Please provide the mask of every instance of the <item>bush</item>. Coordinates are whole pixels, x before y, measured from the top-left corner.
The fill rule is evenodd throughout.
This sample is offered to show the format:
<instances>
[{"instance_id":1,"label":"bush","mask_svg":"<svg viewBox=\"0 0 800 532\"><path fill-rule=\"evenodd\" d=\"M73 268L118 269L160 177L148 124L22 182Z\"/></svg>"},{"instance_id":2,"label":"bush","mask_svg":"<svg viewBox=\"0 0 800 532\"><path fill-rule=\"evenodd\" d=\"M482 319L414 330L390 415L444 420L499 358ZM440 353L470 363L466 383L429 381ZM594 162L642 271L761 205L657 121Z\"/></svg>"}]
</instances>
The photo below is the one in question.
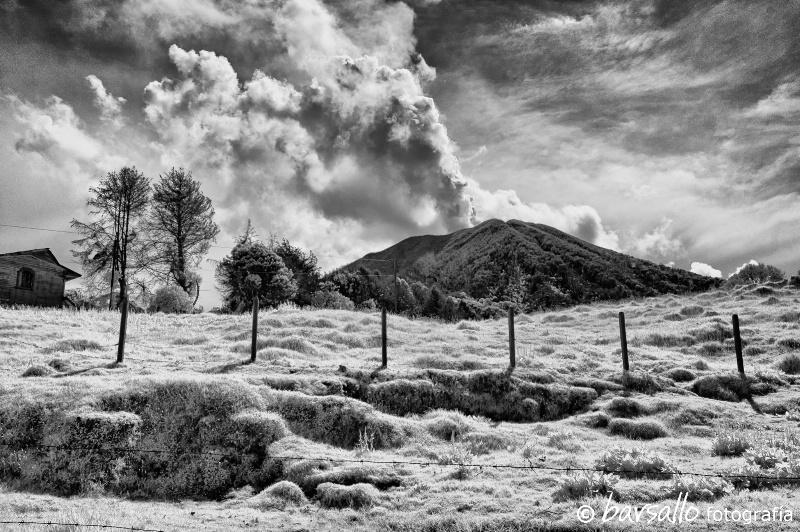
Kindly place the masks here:
<instances>
[{"instance_id":1,"label":"bush","mask_svg":"<svg viewBox=\"0 0 800 532\"><path fill-rule=\"evenodd\" d=\"M680 315L688 317L693 317L701 315L704 311L704 308L701 306L688 306L680 309Z\"/></svg>"},{"instance_id":2,"label":"bush","mask_svg":"<svg viewBox=\"0 0 800 532\"><path fill-rule=\"evenodd\" d=\"M676 471L675 467L668 464L661 456L633 449L625 449L619 448L605 453L593 466L607 473L614 473L624 478L641 478L664 479L671 477Z\"/></svg>"},{"instance_id":3,"label":"bush","mask_svg":"<svg viewBox=\"0 0 800 532\"><path fill-rule=\"evenodd\" d=\"M733 493L733 485L728 481L724 479L716 479L709 477L679 476L673 478L671 485L665 488L667 498L676 498L680 495L685 495L687 501L711 501L729 494Z\"/></svg>"},{"instance_id":4,"label":"bush","mask_svg":"<svg viewBox=\"0 0 800 532\"><path fill-rule=\"evenodd\" d=\"M344 486L327 482L317 486L317 495L320 501L321 506L329 508L348 508L358 509L370 507L374 505L378 496L378 490L373 486L369 484L357 484L349 486Z\"/></svg>"},{"instance_id":5,"label":"bush","mask_svg":"<svg viewBox=\"0 0 800 532\"><path fill-rule=\"evenodd\" d=\"M488 454L499 450L514 451L514 443L512 439L504 434L487 431L478 431L466 434L461 440L471 454L478 456Z\"/></svg>"},{"instance_id":6,"label":"bush","mask_svg":"<svg viewBox=\"0 0 800 532\"><path fill-rule=\"evenodd\" d=\"M343 295L339 292L335 290L321 290L314 292L311 296L311 305L317 308L323 308L343 310L355 310L355 305L352 300Z\"/></svg>"},{"instance_id":7,"label":"bush","mask_svg":"<svg viewBox=\"0 0 800 532\"><path fill-rule=\"evenodd\" d=\"M621 418L611 419L608 426L610 434L623 436L630 439L635 439L648 440L668 436L667 430L660 422L647 420L633 420Z\"/></svg>"},{"instance_id":8,"label":"bush","mask_svg":"<svg viewBox=\"0 0 800 532\"><path fill-rule=\"evenodd\" d=\"M167 285L158 288L151 300L148 311L153 312L176 313L191 313L193 309L194 303L193 298L177 285Z\"/></svg>"},{"instance_id":9,"label":"bush","mask_svg":"<svg viewBox=\"0 0 800 532\"><path fill-rule=\"evenodd\" d=\"M748 380L742 380L738 374L718 374L701 376L693 382L689 389L696 394L702 397L726 401L737 402L749 395Z\"/></svg>"},{"instance_id":10,"label":"bush","mask_svg":"<svg viewBox=\"0 0 800 532\"><path fill-rule=\"evenodd\" d=\"M796 354L790 354L785 356L779 361L777 366L779 370L787 374L794 375L800 374L800 357Z\"/></svg>"},{"instance_id":11,"label":"bush","mask_svg":"<svg viewBox=\"0 0 800 532\"><path fill-rule=\"evenodd\" d=\"M606 498L610 495L615 500L619 500L620 495L615 487L619 480L618 475L595 472L583 472L583 473L567 476L562 479L560 484L553 496L556 502L560 502L596 496Z\"/></svg>"},{"instance_id":12,"label":"bush","mask_svg":"<svg viewBox=\"0 0 800 532\"><path fill-rule=\"evenodd\" d=\"M748 435L738 430L727 429L717 433L712 442L711 450L713 455L720 456L740 456L752 446Z\"/></svg>"}]
</instances>

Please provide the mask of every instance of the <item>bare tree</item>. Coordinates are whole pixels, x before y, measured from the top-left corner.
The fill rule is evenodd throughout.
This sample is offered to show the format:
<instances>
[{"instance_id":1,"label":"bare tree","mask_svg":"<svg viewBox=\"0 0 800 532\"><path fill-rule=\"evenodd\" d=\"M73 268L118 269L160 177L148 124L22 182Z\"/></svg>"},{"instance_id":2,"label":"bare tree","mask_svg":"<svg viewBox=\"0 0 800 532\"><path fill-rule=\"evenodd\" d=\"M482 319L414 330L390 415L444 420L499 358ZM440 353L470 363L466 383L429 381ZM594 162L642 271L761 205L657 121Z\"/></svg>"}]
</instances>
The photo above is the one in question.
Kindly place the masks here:
<instances>
[{"instance_id":1,"label":"bare tree","mask_svg":"<svg viewBox=\"0 0 800 532\"><path fill-rule=\"evenodd\" d=\"M214 210L210 199L204 195L200 189L200 183L192 178L191 172L174 168L159 178L160 182L154 185L150 218L147 223L148 240L150 245L148 251L149 267L153 273L160 277L165 277L176 284L186 293L194 296L194 304L198 301L201 278L197 272L199 264L220 231L218 226L213 221Z\"/></svg>"},{"instance_id":2,"label":"bare tree","mask_svg":"<svg viewBox=\"0 0 800 532\"><path fill-rule=\"evenodd\" d=\"M72 241L83 249L71 252L81 263L89 281L93 282L99 277L110 274L110 287L109 308L112 308L114 283L117 272L121 299L127 295L129 270L135 272L141 270L144 265L141 260L141 248L144 244L139 225L148 205L150 188L149 180L133 167L124 167L117 172L111 172L102 180L97 188L90 188L91 196L86 205L91 207L90 214L98 218L94 221L85 223L72 219L71 226L82 234L83 238Z\"/></svg>"}]
</instances>

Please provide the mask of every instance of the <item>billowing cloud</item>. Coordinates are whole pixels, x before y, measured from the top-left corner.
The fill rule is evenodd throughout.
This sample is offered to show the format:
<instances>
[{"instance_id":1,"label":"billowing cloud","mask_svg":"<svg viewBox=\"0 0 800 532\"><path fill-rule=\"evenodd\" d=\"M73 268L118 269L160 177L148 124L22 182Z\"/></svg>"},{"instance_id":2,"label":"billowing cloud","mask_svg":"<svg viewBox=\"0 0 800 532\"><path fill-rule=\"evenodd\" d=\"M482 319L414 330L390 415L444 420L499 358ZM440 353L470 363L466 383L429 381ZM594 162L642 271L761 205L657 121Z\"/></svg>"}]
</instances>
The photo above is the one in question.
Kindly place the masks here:
<instances>
[{"instance_id":1,"label":"billowing cloud","mask_svg":"<svg viewBox=\"0 0 800 532\"><path fill-rule=\"evenodd\" d=\"M656 259L657 258L673 258L679 256L684 252L682 243L679 239L672 237L672 230L673 220L669 219L664 219L660 225L651 231L637 239L625 250L637 256Z\"/></svg>"},{"instance_id":2,"label":"billowing cloud","mask_svg":"<svg viewBox=\"0 0 800 532\"><path fill-rule=\"evenodd\" d=\"M718 270L707 264L700 262L693 262L691 265L690 271L695 274L718 278L722 278L722 272Z\"/></svg>"},{"instance_id":3,"label":"billowing cloud","mask_svg":"<svg viewBox=\"0 0 800 532\"><path fill-rule=\"evenodd\" d=\"M108 123L115 129L121 128L124 124L124 120L122 116L122 105L126 102L125 98L119 97L115 97L108 92L99 78L93 75L89 75L85 78L89 84L95 96L94 101L95 105L101 112L101 120Z\"/></svg>"}]
</instances>

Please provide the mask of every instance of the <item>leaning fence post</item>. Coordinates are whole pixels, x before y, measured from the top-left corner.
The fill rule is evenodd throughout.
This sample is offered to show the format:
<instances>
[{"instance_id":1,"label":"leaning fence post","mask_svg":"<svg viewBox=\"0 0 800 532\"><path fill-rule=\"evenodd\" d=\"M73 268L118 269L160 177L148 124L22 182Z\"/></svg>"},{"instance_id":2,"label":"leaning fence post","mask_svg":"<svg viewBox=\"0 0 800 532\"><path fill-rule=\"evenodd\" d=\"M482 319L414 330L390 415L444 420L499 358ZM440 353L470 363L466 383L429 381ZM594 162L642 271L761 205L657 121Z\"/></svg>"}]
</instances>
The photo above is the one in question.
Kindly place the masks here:
<instances>
[{"instance_id":1,"label":"leaning fence post","mask_svg":"<svg viewBox=\"0 0 800 532\"><path fill-rule=\"evenodd\" d=\"M123 363L124 357L125 342L126 338L127 322L129 303L127 294L122 298L121 309L121 319L120 324L117 357L116 363Z\"/></svg>"},{"instance_id":2,"label":"leaning fence post","mask_svg":"<svg viewBox=\"0 0 800 532\"><path fill-rule=\"evenodd\" d=\"M387 312L384 306L381 313L381 340L382 368L388 368L387 340Z\"/></svg>"},{"instance_id":3,"label":"leaning fence post","mask_svg":"<svg viewBox=\"0 0 800 532\"><path fill-rule=\"evenodd\" d=\"M250 360L252 364L256 361L257 343L257 338L259 302L259 298L256 296L253 301L253 310L252 327L251 350L251 358Z\"/></svg>"},{"instance_id":4,"label":"leaning fence post","mask_svg":"<svg viewBox=\"0 0 800 532\"><path fill-rule=\"evenodd\" d=\"M510 307L508 310L508 318L509 340L509 344L510 368L514 369L516 365L515 348L515 341L514 318L514 309Z\"/></svg>"},{"instance_id":5,"label":"leaning fence post","mask_svg":"<svg viewBox=\"0 0 800 532\"><path fill-rule=\"evenodd\" d=\"M739 325L739 320L737 314L733 314L732 318L734 339L735 348L737 363L738 371L742 379L746 378L745 377L744 366L742 352L742 348Z\"/></svg>"},{"instance_id":6,"label":"leaning fence post","mask_svg":"<svg viewBox=\"0 0 800 532\"><path fill-rule=\"evenodd\" d=\"M622 358L623 368L623 372L626 373L629 371L629 362L628 357L627 342L625 321L624 312L620 311L619 314L619 322L620 338Z\"/></svg>"}]
</instances>

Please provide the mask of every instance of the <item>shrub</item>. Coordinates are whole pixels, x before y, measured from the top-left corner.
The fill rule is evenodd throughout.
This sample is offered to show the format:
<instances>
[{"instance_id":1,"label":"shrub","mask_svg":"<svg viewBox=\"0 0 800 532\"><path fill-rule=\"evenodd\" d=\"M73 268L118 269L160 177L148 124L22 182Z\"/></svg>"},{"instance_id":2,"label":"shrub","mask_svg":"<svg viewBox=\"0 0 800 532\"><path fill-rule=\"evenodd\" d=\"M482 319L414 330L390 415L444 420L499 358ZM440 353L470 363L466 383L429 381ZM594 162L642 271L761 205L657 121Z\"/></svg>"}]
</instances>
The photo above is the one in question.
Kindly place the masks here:
<instances>
[{"instance_id":1,"label":"shrub","mask_svg":"<svg viewBox=\"0 0 800 532\"><path fill-rule=\"evenodd\" d=\"M748 396L749 394L748 381L743 379L737 374L718 374L701 376L693 382L689 389L696 394L702 397L726 401L736 402Z\"/></svg>"},{"instance_id":2,"label":"shrub","mask_svg":"<svg viewBox=\"0 0 800 532\"><path fill-rule=\"evenodd\" d=\"M606 405L605 410L614 417L624 417L626 418L639 416L647 413L643 405L634 399L621 397L615 397Z\"/></svg>"},{"instance_id":3,"label":"shrub","mask_svg":"<svg viewBox=\"0 0 800 532\"><path fill-rule=\"evenodd\" d=\"M577 442L574 434L567 431L558 431L548 435L547 446L572 453L580 451L584 448Z\"/></svg>"},{"instance_id":4,"label":"shrub","mask_svg":"<svg viewBox=\"0 0 800 532\"><path fill-rule=\"evenodd\" d=\"M681 314L675 313L671 313L666 315L662 318L666 321L681 321L685 318Z\"/></svg>"},{"instance_id":5,"label":"shrub","mask_svg":"<svg viewBox=\"0 0 800 532\"><path fill-rule=\"evenodd\" d=\"M740 456L752 446L750 440L747 434L736 430L728 429L717 433L712 441L712 454L718 456Z\"/></svg>"},{"instance_id":6,"label":"shrub","mask_svg":"<svg viewBox=\"0 0 800 532\"><path fill-rule=\"evenodd\" d=\"M796 354L790 354L785 356L778 362L777 366L779 370L787 374L794 375L800 374L800 357Z\"/></svg>"},{"instance_id":7,"label":"shrub","mask_svg":"<svg viewBox=\"0 0 800 532\"><path fill-rule=\"evenodd\" d=\"M620 418L611 419L608 426L610 434L623 436L630 439L635 439L648 440L668 436L666 428L660 423L656 421L644 420L633 420Z\"/></svg>"},{"instance_id":8,"label":"shrub","mask_svg":"<svg viewBox=\"0 0 800 532\"><path fill-rule=\"evenodd\" d=\"M50 360L46 365L58 371L64 371L68 370L71 366L69 362L62 359L55 358L57 359Z\"/></svg>"},{"instance_id":9,"label":"shrub","mask_svg":"<svg viewBox=\"0 0 800 532\"><path fill-rule=\"evenodd\" d=\"M158 288L155 292L148 308L148 311L153 312L178 313L191 313L193 309L194 303L193 298L177 285L167 285Z\"/></svg>"},{"instance_id":10,"label":"shrub","mask_svg":"<svg viewBox=\"0 0 800 532\"><path fill-rule=\"evenodd\" d=\"M709 368L708 364L703 360L699 359L690 365L695 369L700 370L708 370Z\"/></svg>"},{"instance_id":11,"label":"shrub","mask_svg":"<svg viewBox=\"0 0 800 532\"><path fill-rule=\"evenodd\" d=\"M335 290L322 290L314 292L311 296L311 305L317 308L325 308L343 310L354 310L355 306L352 300L343 295L339 292Z\"/></svg>"},{"instance_id":12,"label":"shrub","mask_svg":"<svg viewBox=\"0 0 800 532\"><path fill-rule=\"evenodd\" d=\"M317 495L320 501L321 506L329 508L348 508L358 509L370 507L374 505L378 496L378 492L376 488L369 484L357 484L350 486L343 486L332 483L322 483L317 488Z\"/></svg>"},{"instance_id":13,"label":"shrub","mask_svg":"<svg viewBox=\"0 0 800 532\"><path fill-rule=\"evenodd\" d=\"M619 500L620 495L615 487L619 480L617 475L598 472L584 472L577 474L563 477L558 488L553 496L556 502L560 502L578 499L597 496L605 498L610 495L615 500Z\"/></svg>"},{"instance_id":14,"label":"shrub","mask_svg":"<svg viewBox=\"0 0 800 532\"><path fill-rule=\"evenodd\" d=\"M593 428L603 428L607 427L609 423L611 418L607 414L603 412L592 412L579 417L578 420L583 424L588 427Z\"/></svg>"},{"instance_id":15,"label":"shrub","mask_svg":"<svg viewBox=\"0 0 800 532\"><path fill-rule=\"evenodd\" d=\"M663 479L671 477L677 470L659 455L648 453L634 449L617 448L606 453L595 463L594 467L606 473L614 473L624 478L644 478Z\"/></svg>"},{"instance_id":16,"label":"shrub","mask_svg":"<svg viewBox=\"0 0 800 532\"><path fill-rule=\"evenodd\" d=\"M65 339L57 342L51 346L44 349L43 352L47 353L80 351L101 349L102 347L98 342L84 339Z\"/></svg>"},{"instance_id":17,"label":"shrub","mask_svg":"<svg viewBox=\"0 0 800 532\"><path fill-rule=\"evenodd\" d=\"M669 498L676 498L684 493L687 501L711 501L729 494L733 493L733 486L728 480L722 479L716 479L709 477L679 476L673 477L671 485L665 488L665 496Z\"/></svg>"},{"instance_id":18,"label":"shrub","mask_svg":"<svg viewBox=\"0 0 800 532\"><path fill-rule=\"evenodd\" d=\"M683 368L673 368L664 373L664 376L671 379L676 382L688 382L694 380L696 377L695 373L687 369Z\"/></svg>"},{"instance_id":19,"label":"shrub","mask_svg":"<svg viewBox=\"0 0 800 532\"><path fill-rule=\"evenodd\" d=\"M662 390L667 386L663 380L648 373L640 371L629 371L624 373L621 379L622 385L627 389L647 394L653 394ZM613 378L618 379L618 377Z\"/></svg>"}]
</instances>

